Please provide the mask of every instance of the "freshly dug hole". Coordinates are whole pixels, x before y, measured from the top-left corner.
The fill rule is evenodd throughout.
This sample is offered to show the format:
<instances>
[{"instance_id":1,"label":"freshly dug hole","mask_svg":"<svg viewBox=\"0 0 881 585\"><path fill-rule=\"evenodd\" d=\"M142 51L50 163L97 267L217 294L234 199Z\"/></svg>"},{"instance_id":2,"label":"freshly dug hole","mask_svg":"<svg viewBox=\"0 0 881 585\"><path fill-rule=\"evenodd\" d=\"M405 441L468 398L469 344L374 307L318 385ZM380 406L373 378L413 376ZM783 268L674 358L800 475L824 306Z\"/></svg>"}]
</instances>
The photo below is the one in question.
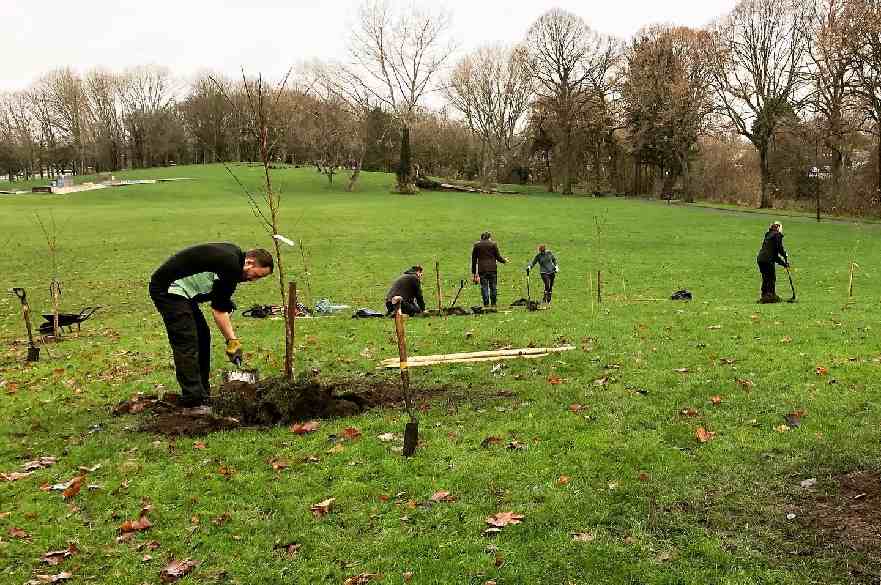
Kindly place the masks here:
<instances>
[{"instance_id":1,"label":"freshly dug hole","mask_svg":"<svg viewBox=\"0 0 881 585\"><path fill-rule=\"evenodd\" d=\"M329 418L353 416L373 407L386 406L399 406L403 401L403 396L397 383L381 381L366 381L343 382L325 385L310 381L292 383L282 377L262 379L255 385L238 382L228 382L221 386L219 393L212 401L212 410L219 416L237 418L243 425L267 425L284 424L316 418ZM414 390L414 397L421 398L442 393L446 390L442 389Z\"/></svg>"}]
</instances>

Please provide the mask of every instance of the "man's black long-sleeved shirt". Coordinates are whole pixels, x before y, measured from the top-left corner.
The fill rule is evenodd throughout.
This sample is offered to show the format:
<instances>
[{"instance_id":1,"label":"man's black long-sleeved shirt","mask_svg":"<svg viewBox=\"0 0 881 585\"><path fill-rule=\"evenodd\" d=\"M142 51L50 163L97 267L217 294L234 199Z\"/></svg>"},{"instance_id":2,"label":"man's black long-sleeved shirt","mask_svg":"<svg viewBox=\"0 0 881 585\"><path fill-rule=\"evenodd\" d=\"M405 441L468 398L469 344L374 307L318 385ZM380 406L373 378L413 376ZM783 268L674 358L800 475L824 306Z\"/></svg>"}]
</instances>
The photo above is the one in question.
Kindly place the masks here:
<instances>
[{"instance_id":1,"label":"man's black long-sleeved shirt","mask_svg":"<svg viewBox=\"0 0 881 585\"><path fill-rule=\"evenodd\" d=\"M788 262L787 254L783 245L783 234L778 231L770 230L765 234L762 246L757 256L757 261L765 263L777 263L785 267Z\"/></svg>"},{"instance_id":2,"label":"man's black long-sleeved shirt","mask_svg":"<svg viewBox=\"0 0 881 585\"><path fill-rule=\"evenodd\" d=\"M245 255L239 247L230 243L206 243L187 248L173 255L160 266L152 275L150 285L151 291L161 292L183 297L197 303L210 301L212 309L229 313L235 309L231 298L238 284L242 281Z\"/></svg>"}]
</instances>

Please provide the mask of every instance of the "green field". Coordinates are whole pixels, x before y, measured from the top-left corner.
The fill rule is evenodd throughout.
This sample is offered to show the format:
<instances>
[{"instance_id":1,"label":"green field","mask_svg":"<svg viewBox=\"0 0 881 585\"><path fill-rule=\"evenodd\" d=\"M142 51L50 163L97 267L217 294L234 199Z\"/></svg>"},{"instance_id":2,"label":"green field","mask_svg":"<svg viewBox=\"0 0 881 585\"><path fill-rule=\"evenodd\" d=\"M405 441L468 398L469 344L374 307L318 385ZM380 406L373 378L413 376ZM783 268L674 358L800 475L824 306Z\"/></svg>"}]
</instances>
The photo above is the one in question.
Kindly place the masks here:
<instances>
[{"instance_id":1,"label":"green field","mask_svg":"<svg viewBox=\"0 0 881 585\"><path fill-rule=\"evenodd\" d=\"M388 283L414 262L426 265L426 298L434 305L434 262L440 262L446 299L468 275L471 243L489 229L512 262L500 270L501 305L526 295L523 268L543 241L556 253L561 267L552 310L407 321L411 354L423 354L573 343L577 350L537 360L425 368L412 370L413 384L423 388L448 387L421 416L421 445L414 458L405 459L377 435L402 432L406 415L392 408L323 423L319 431L299 437L286 428L250 429L175 440L136 431L138 416L111 416L111 406L135 393L176 389L164 328L146 293L149 275L168 255L191 243L228 240L247 248L271 245L234 182L220 166L131 171L126 177L188 176L197 181L134 186L68 195L0 196L1 287L24 286L37 313L48 309L51 265L34 213L55 217L65 309L97 304L104 306L78 337L44 348L40 363L25 367L24 331L15 296L0 295L0 472L19 471L24 460L55 456L58 463L15 482L0 482L0 583L24 584L37 573L73 572L71 583L156 583L169 557L202 562L186 581L197 583L342 583L354 574L375 573L377 583L435 583L664 584L871 583L879 571L878 541L823 529L817 511L821 501L838 505L845 496L838 478L856 470L881 470L878 323L881 280L871 259L880 257L878 226L795 218L783 221L798 291L797 304L756 305L760 281L754 258L771 216L619 199L567 198L543 193L497 196L430 192L411 197L390 194L391 175L366 173L357 193L347 193L311 169L279 169L274 176L283 194L283 234L304 241L310 275L305 275L300 249L289 249L283 260L310 298L381 309ZM298 322L297 368L329 381L395 375L376 372L377 361L397 354L390 320L355 321L344 314ZM251 363L267 375L280 371L283 357L282 323L234 318ZM275 279L240 286L238 307L279 302ZM143 503L152 503L152 528L128 543L115 543L121 523L136 518ZM38 487L70 480L81 466L96 466L85 488L70 500ZM523 522L486 537L486 517L506 510L525 515ZM41 556L75 541L80 551L57 566L40 565ZM348 426L364 433L332 454L330 438ZM337 498L327 517L314 519L309 507L328 498ZM235 165L235 172L256 189L261 169ZM603 303L595 304L590 274L603 270ZM681 287L695 293L690 304L662 300ZM846 303L850 261L858 262L852 302ZM799 428L781 428L785 414L804 410ZM478 288L467 286L460 305L480 304ZM215 370L228 368L214 330ZM302 544L296 556L285 556L273 546L293 542ZM876 491L859 498L878 520ZM430 504L431 494L448 490L457 500ZM717 433L709 443L694 438L698 426ZM778 293L790 296L785 273L778 273ZM276 472L269 463L279 457L291 465ZM153 552L137 546L155 539L161 546ZM11 528L26 530L31 539L14 538ZM501 437L501 444L480 447L489 436Z\"/></svg>"}]
</instances>

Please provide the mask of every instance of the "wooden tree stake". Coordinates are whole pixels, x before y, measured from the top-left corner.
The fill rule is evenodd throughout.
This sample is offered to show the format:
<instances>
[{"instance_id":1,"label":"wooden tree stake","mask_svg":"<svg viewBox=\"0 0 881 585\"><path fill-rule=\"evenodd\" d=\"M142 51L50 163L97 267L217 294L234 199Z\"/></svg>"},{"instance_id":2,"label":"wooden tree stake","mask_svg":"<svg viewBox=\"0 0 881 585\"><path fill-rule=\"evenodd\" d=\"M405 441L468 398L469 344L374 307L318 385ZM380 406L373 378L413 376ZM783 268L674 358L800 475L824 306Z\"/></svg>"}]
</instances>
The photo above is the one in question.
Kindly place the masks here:
<instances>
[{"instance_id":1,"label":"wooden tree stake","mask_svg":"<svg viewBox=\"0 0 881 585\"><path fill-rule=\"evenodd\" d=\"M288 381L293 381L294 375L294 352L295 330L295 322L297 310L297 290L295 281L291 281L289 284L287 297L288 301L286 320L286 330L290 332L290 343L286 343L285 366L285 375Z\"/></svg>"},{"instance_id":2,"label":"wooden tree stake","mask_svg":"<svg viewBox=\"0 0 881 585\"><path fill-rule=\"evenodd\" d=\"M601 304L602 280L601 276L602 272L598 270L597 273L597 294L596 296L597 304Z\"/></svg>"},{"instance_id":3,"label":"wooden tree stake","mask_svg":"<svg viewBox=\"0 0 881 585\"><path fill-rule=\"evenodd\" d=\"M435 263L436 280L437 292L437 301L438 311L441 312L443 308L442 295L441 285L441 281L439 269L439 263L437 260Z\"/></svg>"}]
</instances>

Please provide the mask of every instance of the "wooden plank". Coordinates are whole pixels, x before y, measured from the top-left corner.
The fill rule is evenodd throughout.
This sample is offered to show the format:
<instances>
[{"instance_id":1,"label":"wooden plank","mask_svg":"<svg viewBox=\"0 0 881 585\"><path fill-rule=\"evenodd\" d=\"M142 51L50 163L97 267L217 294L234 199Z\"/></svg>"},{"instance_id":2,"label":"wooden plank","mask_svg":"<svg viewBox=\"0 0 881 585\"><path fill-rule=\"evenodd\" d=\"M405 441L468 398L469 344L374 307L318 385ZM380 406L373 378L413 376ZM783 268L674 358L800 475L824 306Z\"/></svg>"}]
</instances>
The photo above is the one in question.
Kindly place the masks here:
<instances>
[{"instance_id":1,"label":"wooden plank","mask_svg":"<svg viewBox=\"0 0 881 585\"><path fill-rule=\"evenodd\" d=\"M407 362L409 368L446 364L464 364L488 362L518 359L534 359L549 356L549 352L539 354L520 355L500 356L494 356L478 358L462 358L454 360L424 360L415 362L411 360ZM399 367L398 362L392 362L394 363L384 364L379 367L387 369L394 369Z\"/></svg>"},{"instance_id":2,"label":"wooden plank","mask_svg":"<svg viewBox=\"0 0 881 585\"><path fill-rule=\"evenodd\" d=\"M505 350L500 350L431 355L421 356L409 356L408 363L412 365L425 361L437 362L448 361L457 361L465 359L480 358L490 358L510 356L513 357L519 357L531 355L555 353L574 350L576 346L568 345L567 346L548 348L524 348ZM394 358L389 358L381 361L381 366L397 363Z\"/></svg>"}]
</instances>

